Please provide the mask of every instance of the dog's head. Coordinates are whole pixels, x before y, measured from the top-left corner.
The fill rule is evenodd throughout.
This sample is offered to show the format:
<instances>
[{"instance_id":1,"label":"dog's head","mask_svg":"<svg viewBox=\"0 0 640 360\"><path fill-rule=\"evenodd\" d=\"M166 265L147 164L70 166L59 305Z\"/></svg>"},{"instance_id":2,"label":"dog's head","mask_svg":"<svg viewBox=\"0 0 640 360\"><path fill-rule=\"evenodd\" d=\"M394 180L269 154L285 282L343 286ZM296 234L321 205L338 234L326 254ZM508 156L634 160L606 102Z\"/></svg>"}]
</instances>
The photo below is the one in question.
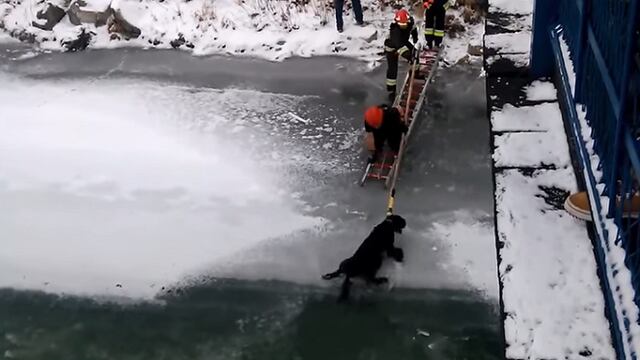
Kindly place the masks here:
<instances>
[{"instance_id":1,"label":"dog's head","mask_svg":"<svg viewBox=\"0 0 640 360\"><path fill-rule=\"evenodd\" d=\"M391 215L387 216L386 221L390 221L392 225L394 231L400 234L402 231L406 226L406 220L402 217L398 215Z\"/></svg>"}]
</instances>

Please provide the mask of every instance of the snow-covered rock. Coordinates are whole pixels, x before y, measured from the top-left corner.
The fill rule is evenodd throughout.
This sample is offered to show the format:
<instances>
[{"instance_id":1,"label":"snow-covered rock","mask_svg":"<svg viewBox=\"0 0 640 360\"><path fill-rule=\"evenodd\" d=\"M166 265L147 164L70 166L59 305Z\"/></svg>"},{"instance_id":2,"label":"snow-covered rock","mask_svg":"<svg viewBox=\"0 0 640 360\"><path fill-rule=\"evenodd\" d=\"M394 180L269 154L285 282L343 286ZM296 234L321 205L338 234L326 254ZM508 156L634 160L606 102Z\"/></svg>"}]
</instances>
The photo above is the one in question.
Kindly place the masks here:
<instances>
[{"instance_id":1,"label":"snow-covered rock","mask_svg":"<svg viewBox=\"0 0 640 360\"><path fill-rule=\"evenodd\" d=\"M357 26L349 8L344 11L345 30L342 34L336 31L334 10L327 2L316 0L293 2L289 0L166 0L159 2L148 0L75 0L68 5L66 0L52 0L54 5L67 10L67 16L51 27L51 33L33 25L35 11L44 11L46 4L40 0L17 0L7 4L0 4L0 27L14 36L28 37L45 50L61 50L64 44L77 39L82 30L95 34L89 46L93 48L142 47L190 49L194 55L209 55L214 54L258 57L276 61L295 56L300 57L331 55L354 57L376 65L383 61L381 55L389 24L393 18L394 8L377 0L362 0L366 26ZM470 61L481 61L481 57L467 52L467 44L481 45L482 23L464 24L465 11L471 20L470 10L451 8L447 16L461 24L459 32L446 38L443 58L451 65L466 57ZM418 21L422 17L419 12L415 14Z\"/></svg>"}]
</instances>

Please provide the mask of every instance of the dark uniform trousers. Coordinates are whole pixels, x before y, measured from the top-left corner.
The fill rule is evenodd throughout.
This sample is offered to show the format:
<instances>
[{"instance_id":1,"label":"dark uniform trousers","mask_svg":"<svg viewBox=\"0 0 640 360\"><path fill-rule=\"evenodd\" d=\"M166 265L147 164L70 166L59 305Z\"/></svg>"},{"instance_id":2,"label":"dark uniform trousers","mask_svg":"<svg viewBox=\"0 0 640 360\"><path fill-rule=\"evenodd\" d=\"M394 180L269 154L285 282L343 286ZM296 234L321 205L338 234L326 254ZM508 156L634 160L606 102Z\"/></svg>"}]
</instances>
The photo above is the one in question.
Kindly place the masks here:
<instances>
[{"instance_id":1,"label":"dark uniform trousers","mask_svg":"<svg viewBox=\"0 0 640 360\"><path fill-rule=\"evenodd\" d=\"M387 42L385 42L385 52L387 63L386 85L389 96L389 101L393 102L396 96L398 68L398 63L399 57L403 57L410 63L414 49L414 47L410 44L406 45L398 49L388 46Z\"/></svg>"},{"instance_id":2,"label":"dark uniform trousers","mask_svg":"<svg viewBox=\"0 0 640 360\"><path fill-rule=\"evenodd\" d=\"M436 47L441 45L445 32L445 15L446 11L444 5L447 1L435 1L431 7L425 10L425 28L424 33L428 48L432 48L434 43Z\"/></svg>"}]
</instances>

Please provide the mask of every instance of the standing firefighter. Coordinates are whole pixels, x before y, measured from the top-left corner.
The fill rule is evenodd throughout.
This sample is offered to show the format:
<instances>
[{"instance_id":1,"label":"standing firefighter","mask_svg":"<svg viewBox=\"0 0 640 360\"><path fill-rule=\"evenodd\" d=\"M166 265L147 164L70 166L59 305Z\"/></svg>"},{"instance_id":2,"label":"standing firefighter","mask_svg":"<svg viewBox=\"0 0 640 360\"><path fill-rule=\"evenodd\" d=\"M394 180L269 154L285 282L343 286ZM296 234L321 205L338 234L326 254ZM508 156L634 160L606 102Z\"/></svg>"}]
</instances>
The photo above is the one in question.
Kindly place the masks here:
<instances>
[{"instance_id":1,"label":"standing firefighter","mask_svg":"<svg viewBox=\"0 0 640 360\"><path fill-rule=\"evenodd\" d=\"M400 9L395 14L394 21L390 26L390 31L389 36L385 41L385 51L387 62L387 68L386 83L389 96L389 101L393 103L396 97L396 93L398 66L398 58L401 56L410 62L413 56L414 47L409 40L410 35L415 44L418 39L418 33L413 19L406 9Z\"/></svg>"},{"instance_id":2,"label":"standing firefighter","mask_svg":"<svg viewBox=\"0 0 640 360\"><path fill-rule=\"evenodd\" d=\"M425 24L424 35L429 49L432 49L435 42L435 47L439 47L441 45L445 32L445 14L450 5L450 0L424 0L423 5L425 9Z\"/></svg>"},{"instance_id":3,"label":"standing firefighter","mask_svg":"<svg viewBox=\"0 0 640 360\"><path fill-rule=\"evenodd\" d=\"M372 133L373 139L373 146L368 145L369 149L374 152L368 162L375 162L378 155L382 154L384 147L386 141L392 150L396 155L399 151L402 135L409 130L403 120L402 110L398 107L390 107L384 104L369 107L365 113L365 129L367 133Z\"/></svg>"}]
</instances>

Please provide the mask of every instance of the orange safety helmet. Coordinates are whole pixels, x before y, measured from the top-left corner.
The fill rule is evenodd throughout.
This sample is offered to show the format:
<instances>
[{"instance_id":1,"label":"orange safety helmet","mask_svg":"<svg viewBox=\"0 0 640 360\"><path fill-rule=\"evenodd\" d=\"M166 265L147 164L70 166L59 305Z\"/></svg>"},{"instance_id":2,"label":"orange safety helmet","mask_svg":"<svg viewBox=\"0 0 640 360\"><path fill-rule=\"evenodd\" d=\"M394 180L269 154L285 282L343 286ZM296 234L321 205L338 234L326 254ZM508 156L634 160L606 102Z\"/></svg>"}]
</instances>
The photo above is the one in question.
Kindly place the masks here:
<instances>
[{"instance_id":1,"label":"orange safety helmet","mask_svg":"<svg viewBox=\"0 0 640 360\"><path fill-rule=\"evenodd\" d=\"M408 11L404 9L399 9L395 14L394 21L400 26L407 26L410 18L410 15Z\"/></svg>"},{"instance_id":2,"label":"orange safety helmet","mask_svg":"<svg viewBox=\"0 0 640 360\"><path fill-rule=\"evenodd\" d=\"M383 109L379 106L370 106L366 111L364 116L366 124L373 128L377 129L381 127L383 119Z\"/></svg>"}]
</instances>

